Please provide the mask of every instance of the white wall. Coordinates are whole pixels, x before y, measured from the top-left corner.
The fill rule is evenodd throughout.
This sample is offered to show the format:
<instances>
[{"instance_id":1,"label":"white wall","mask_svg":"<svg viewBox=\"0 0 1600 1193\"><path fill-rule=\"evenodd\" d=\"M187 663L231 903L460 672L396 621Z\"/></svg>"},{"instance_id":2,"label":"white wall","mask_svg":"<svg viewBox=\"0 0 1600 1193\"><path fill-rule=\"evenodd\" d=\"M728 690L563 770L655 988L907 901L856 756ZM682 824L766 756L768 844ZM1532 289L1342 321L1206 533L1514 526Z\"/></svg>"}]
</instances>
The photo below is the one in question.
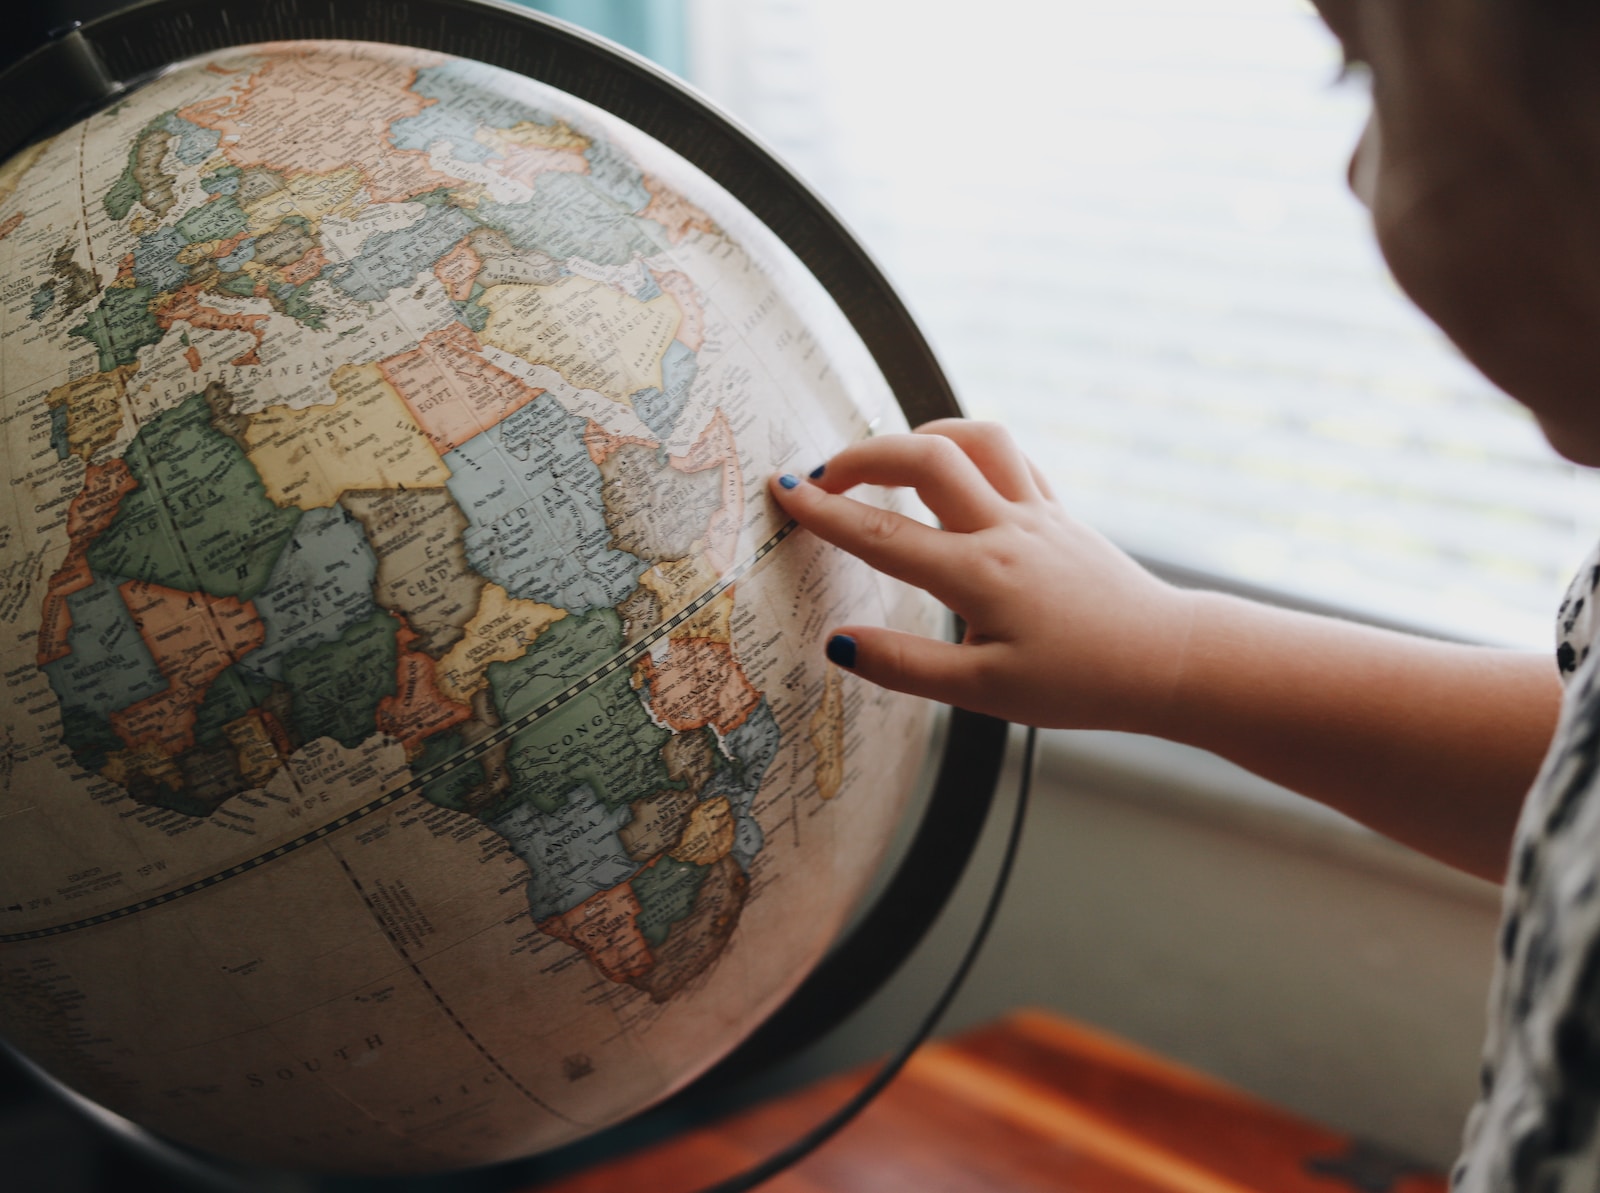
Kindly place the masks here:
<instances>
[{"instance_id":1,"label":"white wall","mask_svg":"<svg viewBox=\"0 0 1600 1193\"><path fill-rule=\"evenodd\" d=\"M1017 870L989 945L945 1025L951 1031L1026 1004L1050 1007L1211 1073L1306 1116L1447 1169L1474 1091L1497 917L1498 888L1461 876L1325 814L1308 816L1225 763L1162 743L1104 735L1056 735L1048 745ZM843 1033L830 1058L839 1064L869 1056L902 1036L950 965L979 899L969 881L954 912L912 966ZM992 827L973 876L992 874L997 833Z\"/></svg>"}]
</instances>

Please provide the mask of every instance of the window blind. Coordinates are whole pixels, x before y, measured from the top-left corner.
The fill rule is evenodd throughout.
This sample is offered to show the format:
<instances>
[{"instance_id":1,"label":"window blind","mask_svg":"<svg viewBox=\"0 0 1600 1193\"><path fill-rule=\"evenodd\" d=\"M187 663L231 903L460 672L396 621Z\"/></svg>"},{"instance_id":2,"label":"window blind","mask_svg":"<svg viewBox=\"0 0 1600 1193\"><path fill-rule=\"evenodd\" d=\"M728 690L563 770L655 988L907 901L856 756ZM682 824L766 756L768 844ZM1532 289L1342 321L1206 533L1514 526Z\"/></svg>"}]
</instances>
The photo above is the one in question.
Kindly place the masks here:
<instances>
[{"instance_id":1,"label":"window blind","mask_svg":"<svg viewBox=\"0 0 1600 1193\"><path fill-rule=\"evenodd\" d=\"M1360 82L1337 83L1338 47L1302 0L987 0L981 5L939 0L690 0L690 65L696 81L771 144L843 212L909 299L971 413L1007 423L1043 466L1067 506L1132 551L1194 572L1457 637L1547 649L1558 594L1600 527L1600 484L1553 454L1528 416L1476 374L1395 288L1342 178L1368 103Z\"/></svg>"}]
</instances>

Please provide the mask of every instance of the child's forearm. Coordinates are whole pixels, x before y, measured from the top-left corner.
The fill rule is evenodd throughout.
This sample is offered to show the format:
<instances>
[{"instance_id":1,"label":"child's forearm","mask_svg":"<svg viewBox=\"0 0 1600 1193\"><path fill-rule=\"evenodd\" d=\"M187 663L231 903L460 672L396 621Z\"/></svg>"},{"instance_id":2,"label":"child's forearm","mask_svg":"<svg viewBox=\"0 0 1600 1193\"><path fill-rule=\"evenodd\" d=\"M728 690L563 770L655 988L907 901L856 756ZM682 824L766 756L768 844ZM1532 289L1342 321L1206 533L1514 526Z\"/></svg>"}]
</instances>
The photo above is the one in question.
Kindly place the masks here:
<instances>
[{"instance_id":1,"label":"child's forearm","mask_svg":"<svg viewBox=\"0 0 1600 1193\"><path fill-rule=\"evenodd\" d=\"M1190 594L1192 622L1176 688L1147 724L1128 726L1214 751L1260 775L1332 806L1379 831L1464 870L1497 881L1504 875L1517 814L1554 730L1562 691L1552 656L1449 644L1264 606L1218 594Z\"/></svg>"},{"instance_id":2,"label":"child's forearm","mask_svg":"<svg viewBox=\"0 0 1600 1193\"><path fill-rule=\"evenodd\" d=\"M1208 748L1454 865L1493 879L1502 876L1517 811L1554 730L1561 691L1553 658L1452 645L1168 586L1064 511L1008 435L990 425L948 422L847 447L807 482L791 475L774 481L772 495L800 524L892 575L928 590L967 621L967 639L959 646L868 625L838 627L829 656L877 684L1037 726L1130 729ZM859 483L914 487L943 524L938 530L842 496Z\"/></svg>"}]
</instances>

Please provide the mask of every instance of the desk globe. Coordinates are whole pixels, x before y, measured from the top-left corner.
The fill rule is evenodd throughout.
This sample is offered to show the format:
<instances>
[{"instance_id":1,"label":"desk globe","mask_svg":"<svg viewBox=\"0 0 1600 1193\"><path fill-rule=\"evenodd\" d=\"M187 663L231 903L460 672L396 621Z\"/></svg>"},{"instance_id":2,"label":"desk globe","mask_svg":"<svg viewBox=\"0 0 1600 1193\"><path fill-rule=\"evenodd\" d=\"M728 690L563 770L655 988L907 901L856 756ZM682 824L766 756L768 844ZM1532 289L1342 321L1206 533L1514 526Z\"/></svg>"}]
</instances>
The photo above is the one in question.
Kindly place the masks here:
<instances>
[{"instance_id":1,"label":"desk globe","mask_svg":"<svg viewBox=\"0 0 1600 1193\"><path fill-rule=\"evenodd\" d=\"M0 171L4 475L0 655L6 682L0 798L0 1026L12 1044L69 1087L174 1141L247 1162L339 1172L421 1172L488 1163L562 1145L655 1104L719 1060L785 1000L835 941L884 857L931 739L930 710L826 666L820 634L847 619L939 633L942 611L784 523L763 493L770 472L808 469L871 428L906 425L890 383L826 290L762 219L678 152L566 90L463 57L371 41L322 39L209 48L12 156ZM177 12L238 17L272 5L190 6Z\"/></svg>"}]
</instances>

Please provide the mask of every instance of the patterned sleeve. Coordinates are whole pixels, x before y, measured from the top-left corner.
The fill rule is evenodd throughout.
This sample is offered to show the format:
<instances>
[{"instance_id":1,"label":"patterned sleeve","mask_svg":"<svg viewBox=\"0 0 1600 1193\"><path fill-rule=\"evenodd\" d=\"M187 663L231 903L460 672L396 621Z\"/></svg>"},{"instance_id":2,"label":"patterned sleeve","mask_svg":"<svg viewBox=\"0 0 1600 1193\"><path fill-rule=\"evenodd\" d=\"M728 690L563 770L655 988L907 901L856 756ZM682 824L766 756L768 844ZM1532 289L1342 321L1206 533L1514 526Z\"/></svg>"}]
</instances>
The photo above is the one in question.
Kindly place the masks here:
<instances>
[{"instance_id":1,"label":"patterned sleeve","mask_svg":"<svg viewBox=\"0 0 1600 1193\"><path fill-rule=\"evenodd\" d=\"M1566 687L1560 719L1548 753L1522 810L1506 883L1496 971L1491 992L1479 1101L1468 1121L1462 1157L1452 1176L1452 1188L1466 1193L1595 1193L1600 1189L1600 800L1593 795L1600 782L1600 658L1589 658L1600 624L1594 608L1600 596L1599 548L1582 564L1561 605L1556 622L1556 661Z\"/></svg>"}]
</instances>

